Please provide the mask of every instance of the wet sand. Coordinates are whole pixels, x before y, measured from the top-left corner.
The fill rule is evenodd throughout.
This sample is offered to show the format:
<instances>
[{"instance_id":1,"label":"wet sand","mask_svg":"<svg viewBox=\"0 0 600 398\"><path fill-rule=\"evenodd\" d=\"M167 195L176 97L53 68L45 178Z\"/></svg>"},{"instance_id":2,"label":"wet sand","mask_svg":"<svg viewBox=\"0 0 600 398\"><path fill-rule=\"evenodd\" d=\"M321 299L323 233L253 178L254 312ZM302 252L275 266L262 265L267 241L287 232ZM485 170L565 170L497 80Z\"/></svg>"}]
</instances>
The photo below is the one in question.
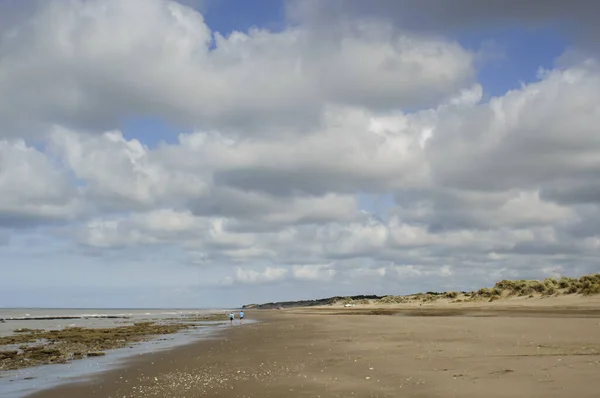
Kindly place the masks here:
<instances>
[{"instance_id":1,"label":"wet sand","mask_svg":"<svg viewBox=\"0 0 600 398\"><path fill-rule=\"evenodd\" d=\"M578 312L576 307L553 306L548 301L542 305L515 306L453 306L454 311L449 314L446 308L429 308L426 317L412 309L387 307L380 310L330 307L309 309L248 311L246 316L263 321L255 324L235 325L218 338L199 342L169 351L147 354L119 369L108 372L87 383L69 385L35 394L30 398L129 397L323 397L512 397L599 397L600 390L600 307L587 305Z\"/></svg>"}]
</instances>

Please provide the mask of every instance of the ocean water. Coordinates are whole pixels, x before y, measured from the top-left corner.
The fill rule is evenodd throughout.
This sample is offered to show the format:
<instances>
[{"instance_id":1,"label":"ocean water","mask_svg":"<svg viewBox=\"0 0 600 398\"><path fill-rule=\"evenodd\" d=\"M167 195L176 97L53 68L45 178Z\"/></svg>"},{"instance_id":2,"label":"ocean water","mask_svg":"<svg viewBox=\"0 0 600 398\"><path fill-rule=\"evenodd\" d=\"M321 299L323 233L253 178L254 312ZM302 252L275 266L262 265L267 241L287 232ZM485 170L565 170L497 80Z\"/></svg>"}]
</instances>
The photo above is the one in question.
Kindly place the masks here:
<instances>
[{"instance_id":1,"label":"ocean water","mask_svg":"<svg viewBox=\"0 0 600 398\"><path fill-rule=\"evenodd\" d=\"M179 318L184 319L189 316L202 315L226 311L226 309L86 309L18 308L0 308L0 336L12 335L15 329L23 328L36 329L59 329L76 326L87 327L111 327L121 325L126 325L148 320L163 320L167 318Z\"/></svg>"},{"instance_id":2,"label":"ocean water","mask_svg":"<svg viewBox=\"0 0 600 398\"><path fill-rule=\"evenodd\" d=\"M229 322L195 322L201 327L188 329L178 333L155 337L149 341L131 344L129 347L106 351L106 355L102 357L85 358L65 364L54 364L9 371L0 371L0 398L20 398L32 393L59 385L84 380L98 374L124 365L128 359L151 352L168 349L202 339L210 338L218 335L218 331L230 326ZM227 309L55 309L0 309L0 335L12 335L15 329L23 328L38 329L58 329L75 326L92 327L109 327L120 326L142 321L167 321L168 317L184 320L190 316L231 312ZM253 323L250 318L244 323Z\"/></svg>"}]
</instances>

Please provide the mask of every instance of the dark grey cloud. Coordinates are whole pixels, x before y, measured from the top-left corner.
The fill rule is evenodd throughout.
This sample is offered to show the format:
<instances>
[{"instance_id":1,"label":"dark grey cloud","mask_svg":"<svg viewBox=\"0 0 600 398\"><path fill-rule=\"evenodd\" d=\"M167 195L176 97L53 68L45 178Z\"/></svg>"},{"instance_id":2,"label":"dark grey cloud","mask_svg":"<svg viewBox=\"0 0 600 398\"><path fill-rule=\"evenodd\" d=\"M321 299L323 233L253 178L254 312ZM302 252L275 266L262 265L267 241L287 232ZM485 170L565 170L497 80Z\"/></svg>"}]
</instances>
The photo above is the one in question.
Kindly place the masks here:
<instances>
[{"instance_id":1,"label":"dark grey cloud","mask_svg":"<svg viewBox=\"0 0 600 398\"><path fill-rule=\"evenodd\" d=\"M4 34L8 30L28 19L42 4L43 0L0 0L0 35Z\"/></svg>"},{"instance_id":2,"label":"dark grey cloud","mask_svg":"<svg viewBox=\"0 0 600 398\"><path fill-rule=\"evenodd\" d=\"M575 239L580 241L589 238L593 239L596 237L600 236L600 208L597 203L588 203L584 204L579 204L571 205L575 212L577 218L563 226L565 235L566 233L570 238Z\"/></svg>"},{"instance_id":3,"label":"dark grey cloud","mask_svg":"<svg viewBox=\"0 0 600 398\"><path fill-rule=\"evenodd\" d=\"M329 1L309 0L290 0L287 7L288 17L294 20L326 23L337 18L381 18L394 21L400 28L413 30L443 33L475 27L484 28L499 26L506 27L513 23L531 27L554 24L560 27L576 30L597 29L596 17L600 12L600 3L594 0L576 0L567 2L560 0L532 0L528 1L512 0L456 0L452 1L438 0L374 0L366 2L359 0L333 0Z\"/></svg>"},{"instance_id":4,"label":"dark grey cloud","mask_svg":"<svg viewBox=\"0 0 600 398\"><path fill-rule=\"evenodd\" d=\"M597 15L600 15L600 2L593 0L532 0L528 1L512 0L375 0L371 1L351 0L333 0L329 1L309 0L288 0L287 14L291 21L312 24L320 33L328 36L332 22L343 20L353 25L352 21L369 19L391 21L398 29L431 36L448 35L455 38L460 34L479 34L493 41L495 29L523 28L532 30L548 28L563 35L570 50L556 60L557 64L572 64L591 53L596 55L600 53L600 43L597 39L600 34L600 26L597 22ZM480 51L487 53L487 42L482 42ZM497 53L501 47L491 51Z\"/></svg>"},{"instance_id":5,"label":"dark grey cloud","mask_svg":"<svg viewBox=\"0 0 600 398\"><path fill-rule=\"evenodd\" d=\"M58 226L63 225L69 221L63 215L55 216L50 215L30 213L26 212L22 213L15 212L14 209L7 211L0 211L0 228L15 229L25 229L42 226ZM0 233L0 242L2 239Z\"/></svg>"},{"instance_id":6,"label":"dark grey cloud","mask_svg":"<svg viewBox=\"0 0 600 398\"><path fill-rule=\"evenodd\" d=\"M307 164L294 169L276 169L268 167L247 167L231 170L217 171L214 175L214 180L217 185L233 187L243 190L261 192L273 195L283 200L287 197L299 195L315 195L320 196L332 191L351 194L357 191L357 188L364 191L373 192L381 191L383 182L367 174L363 175L351 174L343 170L324 170L317 165L312 166ZM319 178L313 177L319 174Z\"/></svg>"},{"instance_id":7,"label":"dark grey cloud","mask_svg":"<svg viewBox=\"0 0 600 398\"><path fill-rule=\"evenodd\" d=\"M265 231L291 224L297 225L343 221L350 221L357 218L356 202L352 195L331 195L326 193L319 195L303 195L297 191L285 198L275 196L261 191L256 185L248 189L233 189L229 187L221 187L217 185L209 194L201 198L190 201L187 205L195 215L208 217L212 216L229 217L239 221L238 228L243 229L243 225L249 223L262 225L259 229Z\"/></svg>"},{"instance_id":8,"label":"dark grey cloud","mask_svg":"<svg viewBox=\"0 0 600 398\"><path fill-rule=\"evenodd\" d=\"M584 204L600 204L600 182L596 178L598 171L594 171L594 173L585 178L581 177L577 179L567 180L560 180L542 187L541 192L541 197L546 200L551 200L563 204L571 205Z\"/></svg>"}]
</instances>

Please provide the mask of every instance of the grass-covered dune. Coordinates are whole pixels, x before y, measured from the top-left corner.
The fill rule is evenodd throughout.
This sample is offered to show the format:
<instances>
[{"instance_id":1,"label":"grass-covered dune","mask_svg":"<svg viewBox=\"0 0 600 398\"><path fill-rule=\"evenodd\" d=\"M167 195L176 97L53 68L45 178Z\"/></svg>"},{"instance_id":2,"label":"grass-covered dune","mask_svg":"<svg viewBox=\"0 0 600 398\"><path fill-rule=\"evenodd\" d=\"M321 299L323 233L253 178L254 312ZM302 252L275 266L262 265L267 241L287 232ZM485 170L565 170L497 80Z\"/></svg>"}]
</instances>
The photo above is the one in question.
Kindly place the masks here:
<instances>
[{"instance_id":1,"label":"grass-covered dune","mask_svg":"<svg viewBox=\"0 0 600 398\"><path fill-rule=\"evenodd\" d=\"M376 304L399 304L420 302L420 303L444 300L454 303L480 301L493 301L504 298L517 297L531 298L536 297L548 297L562 295L589 295L600 294L600 273L573 278L569 277L553 278L547 278L543 280L503 280L498 282L492 287L487 287L469 292L462 291L434 292L429 292L404 295L387 295L383 296L367 295L341 297L339 296L312 300L277 302L273 302L265 304L253 304L244 306L245 308L268 309L283 307L306 307L313 306L357 304L361 305Z\"/></svg>"}]
</instances>

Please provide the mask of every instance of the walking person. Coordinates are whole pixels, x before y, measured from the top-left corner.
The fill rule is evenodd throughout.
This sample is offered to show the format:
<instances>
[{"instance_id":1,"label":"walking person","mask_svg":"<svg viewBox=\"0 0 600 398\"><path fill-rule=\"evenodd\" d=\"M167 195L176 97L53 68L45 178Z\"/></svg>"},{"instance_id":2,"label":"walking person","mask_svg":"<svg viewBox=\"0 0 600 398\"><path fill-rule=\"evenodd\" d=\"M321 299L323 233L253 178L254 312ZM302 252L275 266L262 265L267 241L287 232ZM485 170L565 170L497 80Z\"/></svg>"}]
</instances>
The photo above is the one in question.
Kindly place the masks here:
<instances>
[{"instance_id":1,"label":"walking person","mask_svg":"<svg viewBox=\"0 0 600 398\"><path fill-rule=\"evenodd\" d=\"M239 315L240 319L240 324L244 323L243 322L244 316L244 311L240 311Z\"/></svg>"},{"instance_id":2,"label":"walking person","mask_svg":"<svg viewBox=\"0 0 600 398\"><path fill-rule=\"evenodd\" d=\"M229 317L231 326L233 323L234 317L234 313L232 312L230 312Z\"/></svg>"}]
</instances>

